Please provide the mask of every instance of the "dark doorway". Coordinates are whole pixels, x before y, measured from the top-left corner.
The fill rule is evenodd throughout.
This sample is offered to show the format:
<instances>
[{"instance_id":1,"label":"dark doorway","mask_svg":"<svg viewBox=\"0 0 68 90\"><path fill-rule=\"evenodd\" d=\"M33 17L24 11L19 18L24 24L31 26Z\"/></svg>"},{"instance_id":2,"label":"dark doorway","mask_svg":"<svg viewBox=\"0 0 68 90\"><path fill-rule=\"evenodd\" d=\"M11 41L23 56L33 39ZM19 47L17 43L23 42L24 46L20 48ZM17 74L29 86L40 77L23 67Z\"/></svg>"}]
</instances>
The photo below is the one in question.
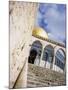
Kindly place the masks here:
<instances>
[{"instance_id":1,"label":"dark doorway","mask_svg":"<svg viewBox=\"0 0 68 90\"><path fill-rule=\"evenodd\" d=\"M30 54L28 58L28 62L34 64L35 58L36 60L37 52L37 51L33 49L33 50L30 51Z\"/></svg>"},{"instance_id":2,"label":"dark doorway","mask_svg":"<svg viewBox=\"0 0 68 90\"><path fill-rule=\"evenodd\" d=\"M28 62L36 65L39 65L40 61L41 54L42 50L42 45L40 41L37 40L33 42L31 47L29 57L28 58Z\"/></svg>"}]
</instances>

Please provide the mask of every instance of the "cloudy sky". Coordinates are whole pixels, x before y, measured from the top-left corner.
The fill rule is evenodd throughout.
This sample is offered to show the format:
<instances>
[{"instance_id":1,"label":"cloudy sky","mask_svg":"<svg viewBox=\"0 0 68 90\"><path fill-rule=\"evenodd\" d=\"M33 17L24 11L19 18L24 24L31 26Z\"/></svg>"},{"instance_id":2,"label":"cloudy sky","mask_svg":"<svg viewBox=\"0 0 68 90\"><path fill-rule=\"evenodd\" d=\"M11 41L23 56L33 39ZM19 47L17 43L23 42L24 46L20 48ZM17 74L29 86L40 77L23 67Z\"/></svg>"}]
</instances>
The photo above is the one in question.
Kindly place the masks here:
<instances>
[{"instance_id":1,"label":"cloudy sky","mask_svg":"<svg viewBox=\"0 0 68 90\"><path fill-rule=\"evenodd\" d=\"M36 26L39 26L43 28L48 34L49 38L58 42L60 42L64 44L65 46L66 40L66 36L65 38L66 34L65 36L66 28L65 30L66 26L65 27L66 23L65 25L66 21L65 18L66 20L66 5L62 4L45 4L41 3L39 6L39 7L36 20Z\"/></svg>"}]
</instances>

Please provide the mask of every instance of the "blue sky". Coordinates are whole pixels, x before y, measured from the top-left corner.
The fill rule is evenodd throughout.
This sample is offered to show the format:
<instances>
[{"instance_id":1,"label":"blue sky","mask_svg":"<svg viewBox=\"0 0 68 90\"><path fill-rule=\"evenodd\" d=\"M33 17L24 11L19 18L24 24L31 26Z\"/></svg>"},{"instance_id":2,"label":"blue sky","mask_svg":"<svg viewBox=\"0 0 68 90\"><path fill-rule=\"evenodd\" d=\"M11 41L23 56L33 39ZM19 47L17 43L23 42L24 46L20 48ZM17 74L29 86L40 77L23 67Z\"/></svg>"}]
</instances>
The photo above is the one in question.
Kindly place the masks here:
<instances>
[{"instance_id":1,"label":"blue sky","mask_svg":"<svg viewBox=\"0 0 68 90\"><path fill-rule=\"evenodd\" d=\"M66 34L65 36L66 28L66 23L65 25L66 21L65 18L66 20L66 5L62 4L47 4L41 3L39 6L39 7L36 20L36 26L39 26L43 28L48 34L49 38L58 42L60 42L64 44L65 46L66 40Z\"/></svg>"}]
</instances>

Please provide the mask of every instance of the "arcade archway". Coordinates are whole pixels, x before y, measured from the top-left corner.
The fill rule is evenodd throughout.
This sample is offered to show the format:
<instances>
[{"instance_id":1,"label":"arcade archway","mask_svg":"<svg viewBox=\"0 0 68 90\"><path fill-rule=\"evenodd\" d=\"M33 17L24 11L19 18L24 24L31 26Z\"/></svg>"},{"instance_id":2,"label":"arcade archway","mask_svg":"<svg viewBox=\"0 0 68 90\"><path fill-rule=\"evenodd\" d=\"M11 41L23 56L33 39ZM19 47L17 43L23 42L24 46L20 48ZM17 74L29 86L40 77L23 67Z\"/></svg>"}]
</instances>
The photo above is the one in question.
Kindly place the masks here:
<instances>
[{"instance_id":1,"label":"arcade archway","mask_svg":"<svg viewBox=\"0 0 68 90\"><path fill-rule=\"evenodd\" d=\"M37 40L38 41L34 41L31 47L29 56L28 61L30 63L38 65L40 63L40 59L42 50L42 46L41 42Z\"/></svg>"},{"instance_id":2,"label":"arcade archway","mask_svg":"<svg viewBox=\"0 0 68 90\"><path fill-rule=\"evenodd\" d=\"M43 54L43 58L41 59L45 60L45 65L46 67L46 63L49 62L50 64L50 70L52 67L54 54L54 49L51 45L47 45L44 49Z\"/></svg>"},{"instance_id":3,"label":"arcade archway","mask_svg":"<svg viewBox=\"0 0 68 90\"><path fill-rule=\"evenodd\" d=\"M64 50L60 49L58 49L55 56L55 65L56 65L63 70L64 70L65 64L65 57L66 59Z\"/></svg>"}]
</instances>

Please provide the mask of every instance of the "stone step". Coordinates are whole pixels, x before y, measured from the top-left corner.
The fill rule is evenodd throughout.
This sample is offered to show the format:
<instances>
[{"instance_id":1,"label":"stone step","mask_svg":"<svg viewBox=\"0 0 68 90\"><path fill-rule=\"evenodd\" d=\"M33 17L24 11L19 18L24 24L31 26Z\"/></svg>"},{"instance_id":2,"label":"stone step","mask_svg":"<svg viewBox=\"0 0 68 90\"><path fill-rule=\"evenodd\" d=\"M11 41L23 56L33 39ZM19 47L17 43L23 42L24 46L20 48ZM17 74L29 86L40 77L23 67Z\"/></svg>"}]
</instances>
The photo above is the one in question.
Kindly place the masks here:
<instances>
[{"instance_id":1,"label":"stone step","mask_svg":"<svg viewBox=\"0 0 68 90\"><path fill-rule=\"evenodd\" d=\"M51 73L49 69L49 72L45 72L48 70L45 69L44 73L41 69L40 72L37 70L34 71L30 69L29 71L28 69L28 74L32 74L30 75L34 74L32 75L37 74L35 75L39 74L39 76L44 76L51 75L56 77L56 76L62 78L64 78L64 75L59 73L55 73L55 72L51 70L52 71ZM63 77L61 77L61 76L62 76Z\"/></svg>"},{"instance_id":2,"label":"stone step","mask_svg":"<svg viewBox=\"0 0 68 90\"><path fill-rule=\"evenodd\" d=\"M29 85L33 87L38 87L38 86L43 87L47 86L45 87L50 86L59 86L63 83L59 84L55 82L54 83L50 82L44 82L46 83L36 81L28 80L28 87Z\"/></svg>"},{"instance_id":3,"label":"stone step","mask_svg":"<svg viewBox=\"0 0 68 90\"><path fill-rule=\"evenodd\" d=\"M28 83L27 88L33 88L37 86L33 84L32 83L31 85L28 81L29 85Z\"/></svg>"},{"instance_id":4,"label":"stone step","mask_svg":"<svg viewBox=\"0 0 68 90\"><path fill-rule=\"evenodd\" d=\"M60 77L61 80L63 78L64 80L64 75L61 73L56 72L49 69L44 68L36 66L32 65L34 66L30 65L28 70L28 74L31 74L29 75L33 74L34 76L34 74L39 76L42 77L44 76L45 78L46 76L49 77L49 75L51 79L53 76L53 79L55 75L55 79L56 78ZM62 76L62 77L61 78L61 76Z\"/></svg>"},{"instance_id":5,"label":"stone step","mask_svg":"<svg viewBox=\"0 0 68 90\"><path fill-rule=\"evenodd\" d=\"M64 83L63 79L62 81L60 81L60 83L58 83L58 81L53 81L53 80L44 80L44 79L40 79L41 78L37 79L37 78L28 77L28 80L30 80L30 81L35 83L35 82L38 82L42 84L48 84L48 85L52 85L53 84L53 85L57 85L57 83L58 83L58 85L60 85ZM54 83L54 84L53 84Z\"/></svg>"},{"instance_id":6,"label":"stone step","mask_svg":"<svg viewBox=\"0 0 68 90\"><path fill-rule=\"evenodd\" d=\"M32 79L36 80L35 79L40 81L40 80L44 81L48 81L55 82L56 80L56 82L60 80L62 82L65 80L61 78L57 79L59 78L53 78L53 79L45 77L42 77L36 76L32 74L33 75L29 74L26 76L28 76L27 79L30 79L34 80Z\"/></svg>"},{"instance_id":7,"label":"stone step","mask_svg":"<svg viewBox=\"0 0 68 90\"><path fill-rule=\"evenodd\" d=\"M48 69L37 66L33 65L34 64L29 64L28 67L27 81L27 86L30 87L41 87L54 86L58 86L65 85L66 84L65 79L65 75L61 73L56 72Z\"/></svg>"},{"instance_id":8,"label":"stone step","mask_svg":"<svg viewBox=\"0 0 68 90\"><path fill-rule=\"evenodd\" d=\"M43 79L39 77L31 78L33 77L27 77L28 80L32 80L42 82L46 83L47 82L53 82L51 83L56 82L58 82L59 80L54 80L44 79L43 77ZM64 82L64 80L60 80L61 81L59 82Z\"/></svg>"},{"instance_id":9,"label":"stone step","mask_svg":"<svg viewBox=\"0 0 68 90\"><path fill-rule=\"evenodd\" d=\"M48 86L48 83L43 83L36 81L28 80L27 84L28 83L29 83L28 86L30 85L33 86L33 85L36 86L41 86L39 87L44 86Z\"/></svg>"}]
</instances>

